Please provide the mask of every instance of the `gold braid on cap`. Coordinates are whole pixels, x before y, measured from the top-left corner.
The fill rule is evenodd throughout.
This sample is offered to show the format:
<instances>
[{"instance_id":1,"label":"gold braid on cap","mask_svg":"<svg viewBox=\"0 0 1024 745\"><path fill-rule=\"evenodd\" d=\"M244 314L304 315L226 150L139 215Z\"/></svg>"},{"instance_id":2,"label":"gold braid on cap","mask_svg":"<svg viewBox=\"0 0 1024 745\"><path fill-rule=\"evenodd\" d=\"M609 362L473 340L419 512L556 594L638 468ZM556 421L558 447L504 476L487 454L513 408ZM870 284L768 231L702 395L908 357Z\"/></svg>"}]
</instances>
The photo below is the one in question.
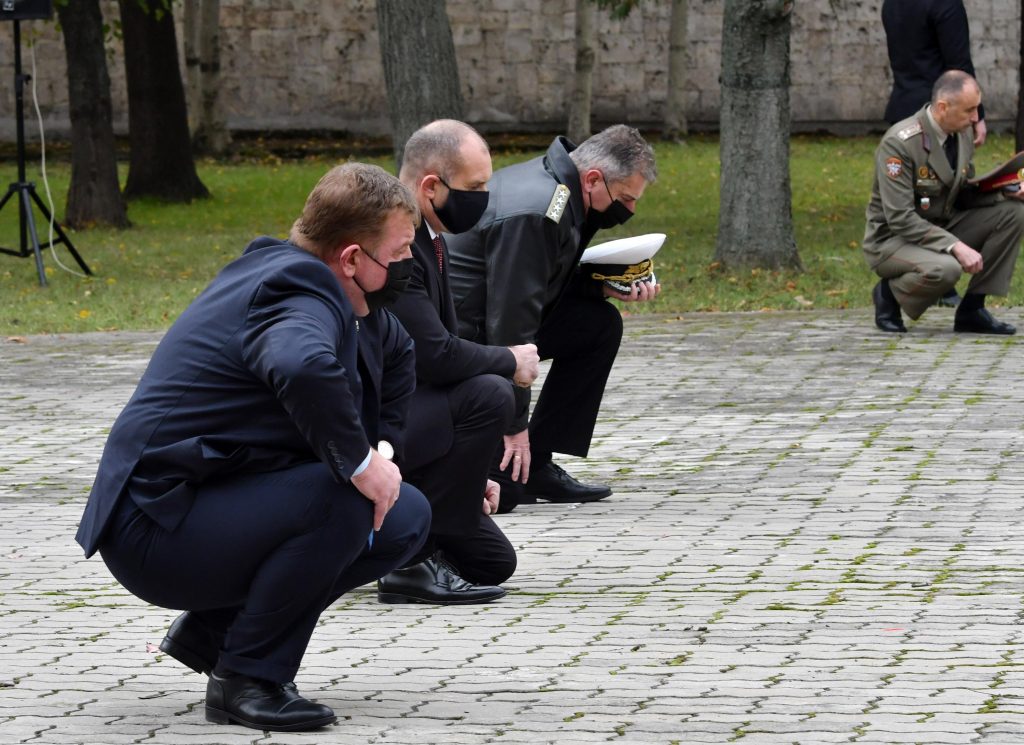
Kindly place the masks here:
<instances>
[{"instance_id":1,"label":"gold braid on cap","mask_svg":"<svg viewBox=\"0 0 1024 745\"><path fill-rule=\"evenodd\" d=\"M653 273L653 262L650 258L637 264L625 266L621 275L608 275L597 272L592 273L591 276L594 280L598 280L628 284L647 278Z\"/></svg>"}]
</instances>

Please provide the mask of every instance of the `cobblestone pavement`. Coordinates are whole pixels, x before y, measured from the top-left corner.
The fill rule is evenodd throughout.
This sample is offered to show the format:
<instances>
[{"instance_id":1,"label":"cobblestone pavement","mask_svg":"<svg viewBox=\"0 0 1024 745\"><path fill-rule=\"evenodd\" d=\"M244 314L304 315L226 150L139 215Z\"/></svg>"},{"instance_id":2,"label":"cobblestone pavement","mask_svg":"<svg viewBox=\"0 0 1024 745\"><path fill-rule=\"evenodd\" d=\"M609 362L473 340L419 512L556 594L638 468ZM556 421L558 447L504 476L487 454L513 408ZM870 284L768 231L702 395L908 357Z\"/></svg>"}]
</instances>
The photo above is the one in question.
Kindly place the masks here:
<instances>
[{"instance_id":1,"label":"cobblestone pavement","mask_svg":"<svg viewBox=\"0 0 1024 745\"><path fill-rule=\"evenodd\" d=\"M282 735L208 724L202 715L204 680L155 649L175 613L141 604L113 582L99 559L84 561L72 537L109 426L133 388L159 335L132 332L0 341L0 743L417 743L983 743L1024 743L1024 662L1021 648L1024 541L1019 503L1024 482L1022 340L953 335L949 311L933 310L904 337L878 334L865 311L630 318L589 461L565 461L576 474L613 483L615 496L595 505L532 505L500 519L521 554L509 597L492 605L451 608L378 605L369 586L353 593L324 615L297 679L301 690L336 709L340 723L317 733ZM999 314L1021 325L1020 311Z\"/></svg>"}]
</instances>

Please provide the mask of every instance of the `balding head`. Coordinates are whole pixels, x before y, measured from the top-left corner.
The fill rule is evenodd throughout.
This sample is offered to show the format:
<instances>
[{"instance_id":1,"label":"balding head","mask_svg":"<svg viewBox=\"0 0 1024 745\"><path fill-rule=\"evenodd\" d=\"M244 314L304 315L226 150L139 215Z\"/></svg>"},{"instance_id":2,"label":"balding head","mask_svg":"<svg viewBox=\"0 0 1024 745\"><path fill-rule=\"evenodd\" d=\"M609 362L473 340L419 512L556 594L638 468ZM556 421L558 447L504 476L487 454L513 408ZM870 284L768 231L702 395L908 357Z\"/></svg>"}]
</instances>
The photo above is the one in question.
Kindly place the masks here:
<instances>
[{"instance_id":1,"label":"balding head","mask_svg":"<svg viewBox=\"0 0 1024 745\"><path fill-rule=\"evenodd\" d=\"M415 181L429 174L439 175L447 181L463 165L464 157L462 152L464 145L471 144L489 154L486 143L473 127L461 121L450 119L432 121L412 134L405 145L400 178L406 185L415 190Z\"/></svg>"},{"instance_id":2,"label":"balding head","mask_svg":"<svg viewBox=\"0 0 1024 745\"><path fill-rule=\"evenodd\" d=\"M949 102L968 93L980 90L976 80L966 72L959 70L948 70L937 79L932 89L931 104L935 104L942 100Z\"/></svg>"},{"instance_id":3,"label":"balding head","mask_svg":"<svg viewBox=\"0 0 1024 745\"><path fill-rule=\"evenodd\" d=\"M460 194L458 192L485 192L492 173L490 154L486 141L469 125L458 120L445 119L434 121L414 132L405 145L400 179L414 194L423 217L435 232L458 232L471 226L479 214L467 225L462 223L479 208L473 205L486 204L486 198ZM448 206L454 189L456 199ZM454 212L457 208L460 213L457 217ZM443 218L438 212L449 215Z\"/></svg>"},{"instance_id":4,"label":"balding head","mask_svg":"<svg viewBox=\"0 0 1024 745\"><path fill-rule=\"evenodd\" d=\"M979 118L978 109L981 103L981 92L976 80L968 74L959 70L949 70L941 75L934 85L930 110L936 123L947 135L960 132L977 123Z\"/></svg>"}]
</instances>

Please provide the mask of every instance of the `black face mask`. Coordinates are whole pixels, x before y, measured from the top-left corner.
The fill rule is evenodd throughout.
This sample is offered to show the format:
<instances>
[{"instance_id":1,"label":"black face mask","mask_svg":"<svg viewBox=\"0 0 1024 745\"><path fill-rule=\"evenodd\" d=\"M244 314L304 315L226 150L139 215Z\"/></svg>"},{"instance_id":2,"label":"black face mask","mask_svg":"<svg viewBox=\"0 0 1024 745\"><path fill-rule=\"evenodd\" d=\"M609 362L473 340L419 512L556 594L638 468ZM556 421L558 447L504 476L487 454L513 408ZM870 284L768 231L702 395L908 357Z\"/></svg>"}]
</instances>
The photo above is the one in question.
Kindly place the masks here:
<instances>
[{"instance_id":1,"label":"black face mask","mask_svg":"<svg viewBox=\"0 0 1024 745\"><path fill-rule=\"evenodd\" d=\"M387 275L384 285L377 290L367 291L353 275L353 279L358 287L364 292L364 298L370 311L373 312L394 302L407 287L413 270L414 259L410 258L383 264L364 250L365 255L387 271Z\"/></svg>"},{"instance_id":2,"label":"black face mask","mask_svg":"<svg viewBox=\"0 0 1024 745\"><path fill-rule=\"evenodd\" d=\"M612 197L611 193L606 180L601 176L611 201L610 205L605 211L600 212L591 207L587 217L587 222L592 224L595 229L608 229L627 222L634 214L619 200Z\"/></svg>"},{"instance_id":3,"label":"black face mask","mask_svg":"<svg viewBox=\"0 0 1024 745\"><path fill-rule=\"evenodd\" d=\"M440 208L431 204L436 214L448 231L454 234L466 232L475 226L486 209L489 199L489 193L485 191L473 191L454 189L442 178L438 175L439 181L448 188L449 192L448 198Z\"/></svg>"}]
</instances>

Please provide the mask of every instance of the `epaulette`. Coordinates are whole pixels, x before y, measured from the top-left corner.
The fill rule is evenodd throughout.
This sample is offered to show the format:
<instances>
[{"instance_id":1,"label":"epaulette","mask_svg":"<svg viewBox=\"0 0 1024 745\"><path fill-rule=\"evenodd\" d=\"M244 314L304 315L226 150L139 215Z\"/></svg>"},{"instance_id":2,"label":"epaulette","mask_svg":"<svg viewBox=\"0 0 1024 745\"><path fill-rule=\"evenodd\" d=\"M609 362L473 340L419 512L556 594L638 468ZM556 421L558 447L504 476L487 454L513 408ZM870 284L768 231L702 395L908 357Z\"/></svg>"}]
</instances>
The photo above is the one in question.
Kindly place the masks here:
<instances>
[{"instance_id":1,"label":"epaulette","mask_svg":"<svg viewBox=\"0 0 1024 745\"><path fill-rule=\"evenodd\" d=\"M919 121L900 130L897 135L900 140L906 140L922 132L922 127Z\"/></svg>"},{"instance_id":2,"label":"epaulette","mask_svg":"<svg viewBox=\"0 0 1024 745\"><path fill-rule=\"evenodd\" d=\"M570 194L570 190L565 184L558 184L555 189L545 214L546 218L558 223L562 216L569 199Z\"/></svg>"}]
</instances>

